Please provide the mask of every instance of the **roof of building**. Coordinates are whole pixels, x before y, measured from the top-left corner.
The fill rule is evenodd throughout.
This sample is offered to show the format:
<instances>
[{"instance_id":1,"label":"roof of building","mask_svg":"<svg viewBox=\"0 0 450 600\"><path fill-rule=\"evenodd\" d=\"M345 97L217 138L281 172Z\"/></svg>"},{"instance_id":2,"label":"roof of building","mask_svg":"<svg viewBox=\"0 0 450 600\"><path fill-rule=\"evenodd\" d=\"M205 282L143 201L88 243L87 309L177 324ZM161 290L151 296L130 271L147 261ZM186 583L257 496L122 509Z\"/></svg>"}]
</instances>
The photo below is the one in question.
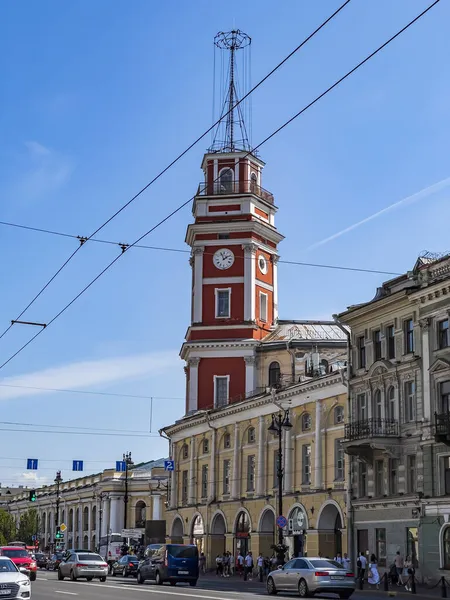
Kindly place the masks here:
<instances>
[{"instance_id":1,"label":"roof of building","mask_svg":"<svg viewBox=\"0 0 450 600\"><path fill-rule=\"evenodd\" d=\"M334 342L347 342L347 336L337 324L332 321L315 321L289 320L280 320L276 329L263 339L263 343L296 341L317 342L331 341Z\"/></svg>"},{"instance_id":2,"label":"roof of building","mask_svg":"<svg viewBox=\"0 0 450 600\"><path fill-rule=\"evenodd\" d=\"M141 463L133 467L132 471L149 471L155 468L164 468L164 464L166 459L168 458L162 458L158 459L143 463Z\"/></svg>"}]
</instances>

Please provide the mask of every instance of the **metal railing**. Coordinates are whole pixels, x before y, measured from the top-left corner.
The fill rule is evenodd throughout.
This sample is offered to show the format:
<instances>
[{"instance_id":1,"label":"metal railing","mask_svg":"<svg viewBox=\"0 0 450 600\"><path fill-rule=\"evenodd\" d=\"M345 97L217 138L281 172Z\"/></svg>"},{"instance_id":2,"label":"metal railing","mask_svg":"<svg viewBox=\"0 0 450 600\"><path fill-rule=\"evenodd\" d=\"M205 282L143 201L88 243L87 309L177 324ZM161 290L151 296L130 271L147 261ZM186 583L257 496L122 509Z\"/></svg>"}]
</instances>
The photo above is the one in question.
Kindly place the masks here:
<instances>
[{"instance_id":1,"label":"metal railing","mask_svg":"<svg viewBox=\"0 0 450 600\"><path fill-rule=\"evenodd\" d=\"M198 188L197 195L204 196L227 195L249 194L253 194L267 202L273 204L274 200L273 194L252 181L247 180L245 181L237 181L223 182L217 181L209 183L201 182Z\"/></svg>"},{"instance_id":2,"label":"metal railing","mask_svg":"<svg viewBox=\"0 0 450 600\"><path fill-rule=\"evenodd\" d=\"M399 437L399 426L398 421L389 419L375 418L371 418L346 424L344 436L345 440L358 440L376 437Z\"/></svg>"},{"instance_id":3,"label":"metal railing","mask_svg":"<svg viewBox=\"0 0 450 600\"><path fill-rule=\"evenodd\" d=\"M441 414L435 413L435 435L441 436L445 436L450 435L450 412L446 412Z\"/></svg>"}]
</instances>

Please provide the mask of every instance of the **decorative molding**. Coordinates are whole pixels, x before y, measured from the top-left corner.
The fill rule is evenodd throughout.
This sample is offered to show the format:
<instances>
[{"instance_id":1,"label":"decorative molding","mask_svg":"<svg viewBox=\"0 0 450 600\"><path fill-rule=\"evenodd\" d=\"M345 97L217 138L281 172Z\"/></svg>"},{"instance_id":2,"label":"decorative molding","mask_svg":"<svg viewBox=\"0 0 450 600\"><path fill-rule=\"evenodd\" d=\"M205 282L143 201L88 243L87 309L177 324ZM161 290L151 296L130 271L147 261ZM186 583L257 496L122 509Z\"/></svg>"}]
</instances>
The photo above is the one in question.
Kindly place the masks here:
<instances>
[{"instance_id":1,"label":"decorative molding","mask_svg":"<svg viewBox=\"0 0 450 600\"><path fill-rule=\"evenodd\" d=\"M256 357L254 356L244 356L244 360L247 366L248 365L255 365L256 363Z\"/></svg>"},{"instance_id":2,"label":"decorative molding","mask_svg":"<svg viewBox=\"0 0 450 600\"><path fill-rule=\"evenodd\" d=\"M201 358L196 357L192 357L188 359L187 364L188 362L189 367L194 367L195 369L199 365Z\"/></svg>"},{"instance_id":3,"label":"decorative molding","mask_svg":"<svg viewBox=\"0 0 450 600\"><path fill-rule=\"evenodd\" d=\"M243 244L242 247L244 251L245 255L246 254L256 255L259 249L258 245L254 243L251 243L247 244Z\"/></svg>"}]
</instances>

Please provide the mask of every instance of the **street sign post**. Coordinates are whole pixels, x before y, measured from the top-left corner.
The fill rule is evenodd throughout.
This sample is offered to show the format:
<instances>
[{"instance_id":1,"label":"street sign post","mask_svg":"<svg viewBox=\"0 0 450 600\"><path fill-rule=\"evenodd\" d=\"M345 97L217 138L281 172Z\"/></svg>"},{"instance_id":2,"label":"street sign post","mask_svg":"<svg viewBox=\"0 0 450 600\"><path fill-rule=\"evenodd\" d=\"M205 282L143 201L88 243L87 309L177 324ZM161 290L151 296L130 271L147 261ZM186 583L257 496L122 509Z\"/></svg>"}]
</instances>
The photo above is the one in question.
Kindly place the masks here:
<instances>
[{"instance_id":1,"label":"street sign post","mask_svg":"<svg viewBox=\"0 0 450 600\"><path fill-rule=\"evenodd\" d=\"M130 538L138 540L140 540L143 534L141 530L137 529L123 529L121 532L121 536L124 538Z\"/></svg>"},{"instance_id":2,"label":"street sign post","mask_svg":"<svg viewBox=\"0 0 450 600\"><path fill-rule=\"evenodd\" d=\"M73 471L83 471L83 461L81 460L73 460Z\"/></svg>"},{"instance_id":3,"label":"street sign post","mask_svg":"<svg viewBox=\"0 0 450 600\"><path fill-rule=\"evenodd\" d=\"M116 472L126 472L126 462L124 461L116 461Z\"/></svg>"},{"instance_id":4,"label":"street sign post","mask_svg":"<svg viewBox=\"0 0 450 600\"><path fill-rule=\"evenodd\" d=\"M173 460L165 460L164 463L164 469L167 471L174 471L175 469L175 461Z\"/></svg>"},{"instance_id":5,"label":"street sign post","mask_svg":"<svg viewBox=\"0 0 450 600\"><path fill-rule=\"evenodd\" d=\"M279 528L285 528L287 524L287 518L282 515L281 515L277 517L276 523Z\"/></svg>"},{"instance_id":6,"label":"street sign post","mask_svg":"<svg viewBox=\"0 0 450 600\"><path fill-rule=\"evenodd\" d=\"M31 458L27 459L27 470L37 470L38 468L38 459L29 459Z\"/></svg>"},{"instance_id":7,"label":"street sign post","mask_svg":"<svg viewBox=\"0 0 450 600\"><path fill-rule=\"evenodd\" d=\"M67 529L67 527L63 522L60 526L60 531L64 533Z\"/></svg>"}]
</instances>

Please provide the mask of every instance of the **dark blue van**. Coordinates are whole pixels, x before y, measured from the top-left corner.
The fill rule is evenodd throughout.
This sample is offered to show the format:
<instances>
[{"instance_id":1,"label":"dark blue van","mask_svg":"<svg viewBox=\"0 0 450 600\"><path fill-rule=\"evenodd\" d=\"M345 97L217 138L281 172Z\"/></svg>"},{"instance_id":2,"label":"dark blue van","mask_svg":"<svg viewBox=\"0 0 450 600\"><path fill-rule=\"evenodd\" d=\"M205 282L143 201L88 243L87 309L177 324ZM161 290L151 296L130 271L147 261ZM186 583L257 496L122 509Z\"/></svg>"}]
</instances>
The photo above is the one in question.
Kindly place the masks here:
<instances>
[{"instance_id":1,"label":"dark blue van","mask_svg":"<svg viewBox=\"0 0 450 600\"><path fill-rule=\"evenodd\" d=\"M184 582L188 583L192 586L196 586L199 575L199 556L197 546L193 545L171 544L155 544L147 547L144 560L140 563L137 573L137 583L143 584L145 580L155 580L157 585L161 585L165 582L175 585L179 582Z\"/></svg>"}]
</instances>

